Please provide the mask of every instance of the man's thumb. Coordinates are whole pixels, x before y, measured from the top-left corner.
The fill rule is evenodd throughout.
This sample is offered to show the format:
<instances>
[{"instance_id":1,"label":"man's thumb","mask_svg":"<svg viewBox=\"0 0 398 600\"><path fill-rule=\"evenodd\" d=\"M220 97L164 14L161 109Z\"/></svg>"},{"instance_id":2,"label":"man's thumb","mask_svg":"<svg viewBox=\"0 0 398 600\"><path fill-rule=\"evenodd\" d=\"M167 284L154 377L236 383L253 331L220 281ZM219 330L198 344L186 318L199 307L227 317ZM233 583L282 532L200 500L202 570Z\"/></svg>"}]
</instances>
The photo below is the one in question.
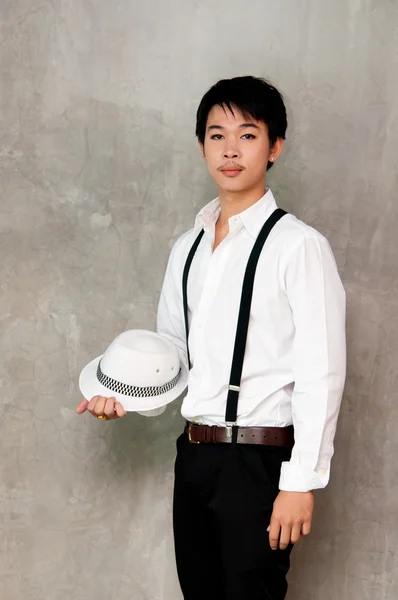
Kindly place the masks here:
<instances>
[{"instance_id":1,"label":"man's thumb","mask_svg":"<svg viewBox=\"0 0 398 600\"><path fill-rule=\"evenodd\" d=\"M81 403L77 406L76 411L77 414L83 414L87 409L89 402L88 400L84 398Z\"/></svg>"}]
</instances>

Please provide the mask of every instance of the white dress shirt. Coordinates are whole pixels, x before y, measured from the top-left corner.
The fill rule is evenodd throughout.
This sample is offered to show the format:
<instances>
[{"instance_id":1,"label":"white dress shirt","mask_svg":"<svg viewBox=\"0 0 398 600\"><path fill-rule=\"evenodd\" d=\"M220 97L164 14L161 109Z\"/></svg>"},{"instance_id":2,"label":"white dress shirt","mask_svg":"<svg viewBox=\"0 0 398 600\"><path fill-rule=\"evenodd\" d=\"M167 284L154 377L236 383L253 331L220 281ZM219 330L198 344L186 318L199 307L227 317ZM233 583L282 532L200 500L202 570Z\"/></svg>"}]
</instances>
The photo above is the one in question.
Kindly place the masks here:
<instances>
[{"instance_id":1,"label":"white dress shirt","mask_svg":"<svg viewBox=\"0 0 398 600\"><path fill-rule=\"evenodd\" d=\"M279 488L286 491L306 491L324 487L328 484L335 431L345 381L346 361L345 332L345 293L329 243L321 234L289 213L275 225L266 242L257 265L239 400L237 424L241 426L295 426L295 443L290 461L282 464ZM263 197L245 211L229 219L229 233L213 253L216 221L221 210L218 197L204 207L196 218L195 227L180 237L172 248L165 276L158 308L158 333L173 341L179 350L181 360L187 363L182 294L182 275L188 252L202 227L205 232L192 263L188 281L189 320L190 324L189 344L192 367L189 375L188 388L181 410L183 417L191 421L212 425L225 425L226 402L244 272L255 240L263 224L277 207L272 192L268 189Z\"/></svg>"}]
</instances>

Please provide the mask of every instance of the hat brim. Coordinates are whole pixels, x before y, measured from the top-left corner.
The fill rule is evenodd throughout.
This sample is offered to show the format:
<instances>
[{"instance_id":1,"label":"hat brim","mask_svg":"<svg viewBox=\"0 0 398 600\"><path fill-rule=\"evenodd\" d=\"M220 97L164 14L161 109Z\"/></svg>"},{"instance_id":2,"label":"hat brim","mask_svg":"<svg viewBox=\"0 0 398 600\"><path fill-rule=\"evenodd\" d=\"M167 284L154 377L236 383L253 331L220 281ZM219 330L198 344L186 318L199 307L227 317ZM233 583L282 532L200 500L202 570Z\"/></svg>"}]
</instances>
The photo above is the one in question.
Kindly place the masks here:
<instances>
[{"instance_id":1,"label":"hat brim","mask_svg":"<svg viewBox=\"0 0 398 600\"><path fill-rule=\"evenodd\" d=\"M187 386L188 378L188 370L181 363L181 376L176 386L164 394L156 396L140 397L134 397L114 392L106 387L98 381L97 374L97 369L99 361L103 355L101 355L90 362L82 371L79 378L79 387L83 396L88 400L95 396L113 397L120 402L125 410L134 412L152 410L166 405L180 397Z\"/></svg>"}]
</instances>

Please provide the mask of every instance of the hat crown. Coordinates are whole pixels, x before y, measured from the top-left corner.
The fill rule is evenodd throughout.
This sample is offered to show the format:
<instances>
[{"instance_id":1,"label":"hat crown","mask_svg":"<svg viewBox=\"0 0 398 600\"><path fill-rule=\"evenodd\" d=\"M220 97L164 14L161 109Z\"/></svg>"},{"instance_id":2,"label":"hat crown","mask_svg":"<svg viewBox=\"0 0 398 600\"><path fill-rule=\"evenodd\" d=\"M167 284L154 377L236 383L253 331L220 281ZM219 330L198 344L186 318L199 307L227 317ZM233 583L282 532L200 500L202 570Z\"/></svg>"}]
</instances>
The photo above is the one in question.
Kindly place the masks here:
<instances>
[{"instance_id":1,"label":"hat crown","mask_svg":"<svg viewBox=\"0 0 398 600\"><path fill-rule=\"evenodd\" d=\"M128 330L116 337L106 350L101 360L101 371L107 376L119 382L129 385L141 387L166 385L178 374L180 367L180 362L177 349L170 341L153 332L144 330Z\"/></svg>"}]
</instances>

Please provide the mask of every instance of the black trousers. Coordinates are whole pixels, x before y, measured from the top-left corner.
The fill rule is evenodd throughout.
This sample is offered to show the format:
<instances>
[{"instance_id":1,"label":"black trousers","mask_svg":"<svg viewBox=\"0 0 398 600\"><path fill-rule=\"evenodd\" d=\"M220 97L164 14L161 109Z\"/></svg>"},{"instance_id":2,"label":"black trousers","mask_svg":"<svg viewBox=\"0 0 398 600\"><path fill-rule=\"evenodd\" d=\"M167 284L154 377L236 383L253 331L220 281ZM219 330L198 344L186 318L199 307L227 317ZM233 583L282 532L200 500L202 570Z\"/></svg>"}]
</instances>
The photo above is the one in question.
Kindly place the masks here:
<instances>
[{"instance_id":1,"label":"black trousers","mask_svg":"<svg viewBox=\"0 0 398 600\"><path fill-rule=\"evenodd\" d=\"M191 444L185 431L177 440L173 515L174 535L177 570L184 600L284 600L287 589L286 575L290 565L291 544L286 550L271 550L267 530L278 489L281 463L290 458L291 449L269 446L232 444Z\"/></svg>"}]
</instances>

